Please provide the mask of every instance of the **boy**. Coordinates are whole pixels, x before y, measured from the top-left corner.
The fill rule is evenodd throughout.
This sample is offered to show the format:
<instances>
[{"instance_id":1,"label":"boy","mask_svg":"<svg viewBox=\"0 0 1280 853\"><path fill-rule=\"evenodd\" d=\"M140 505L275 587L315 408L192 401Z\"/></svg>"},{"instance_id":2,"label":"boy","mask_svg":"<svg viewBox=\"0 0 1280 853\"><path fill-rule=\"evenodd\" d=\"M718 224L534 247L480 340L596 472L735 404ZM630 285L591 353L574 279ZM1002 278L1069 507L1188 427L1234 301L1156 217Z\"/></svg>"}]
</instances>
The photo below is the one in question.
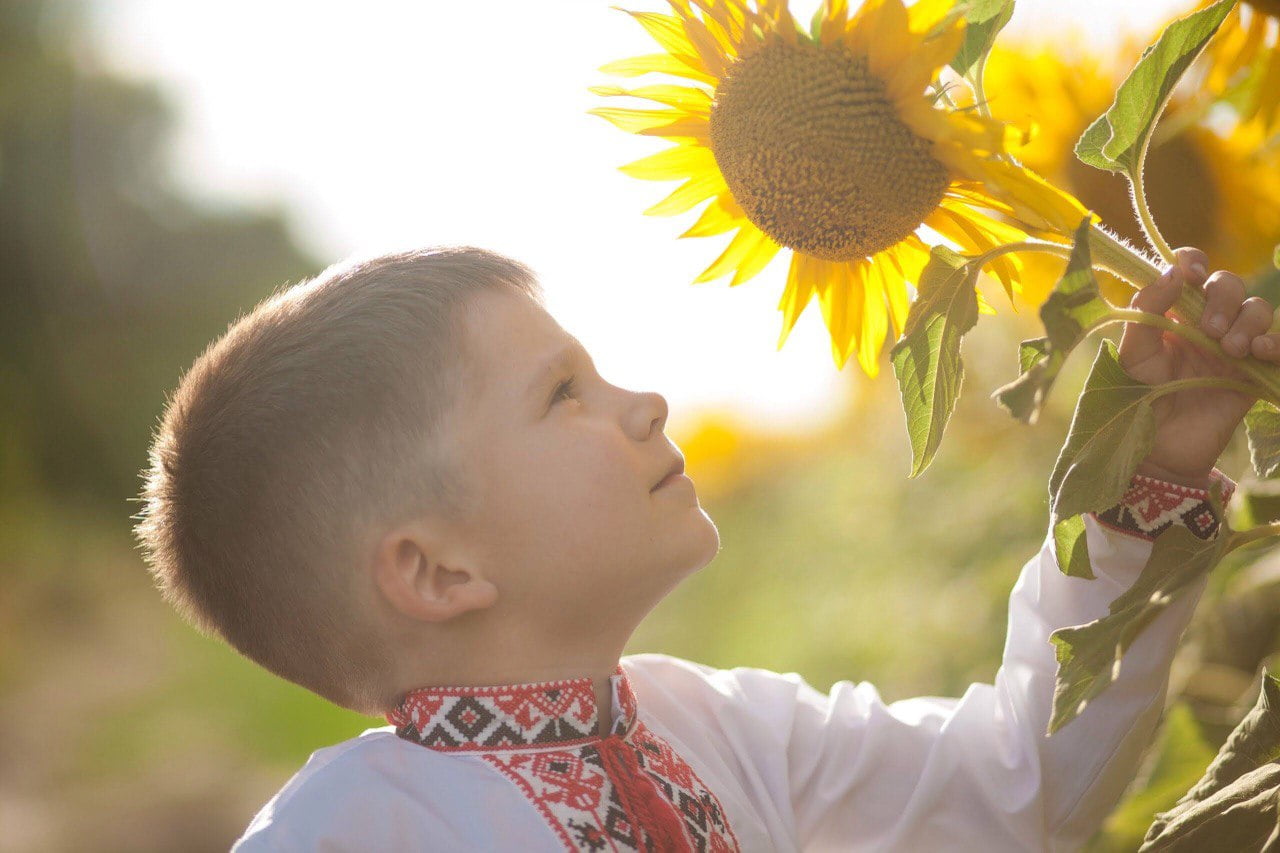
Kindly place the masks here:
<instances>
[{"instance_id":1,"label":"boy","mask_svg":"<svg viewBox=\"0 0 1280 853\"><path fill-rule=\"evenodd\" d=\"M720 671L663 655L619 656L636 625L671 588L715 557L720 542L664 429L668 410L663 396L617 388L596 373L586 352L542 307L539 287L527 267L494 253L466 247L406 252L335 270L268 298L206 350L183 377L156 436L139 534L163 593L192 620L275 673L350 709L385 714L390 725L320 750L256 815L234 850L1017 850L1072 849L1088 838L1120 797L1161 715L1171 658L1204 584L1170 606L1130 647L1117 682L1062 731L1045 738L1056 668L1050 632L1097 618L1142 570L1158 531L1180 522L1207 538L1218 522L1204 516L1211 477L1235 485L1212 466L1253 399L1235 392L1189 389L1157 406L1159 435L1123 503L1085 521L1095 581L1061 575L1048 537L1013 587L1003 663L992 685L974 683L959 700L925 696L885 705L871 684L839 681L826 697L795 676L744 668ZM1275 361L1272 308L1227 272L1205 278L1203 253L1183 248L1178 265L1136 295L1131 307L1164 314L1185 282L1206 289L1205 329L1235 358L1250 351ZM1126 371L1147 382L1236 371L1149 326L1127 324L1119 352Z\"/></svg>"}]
</instances>

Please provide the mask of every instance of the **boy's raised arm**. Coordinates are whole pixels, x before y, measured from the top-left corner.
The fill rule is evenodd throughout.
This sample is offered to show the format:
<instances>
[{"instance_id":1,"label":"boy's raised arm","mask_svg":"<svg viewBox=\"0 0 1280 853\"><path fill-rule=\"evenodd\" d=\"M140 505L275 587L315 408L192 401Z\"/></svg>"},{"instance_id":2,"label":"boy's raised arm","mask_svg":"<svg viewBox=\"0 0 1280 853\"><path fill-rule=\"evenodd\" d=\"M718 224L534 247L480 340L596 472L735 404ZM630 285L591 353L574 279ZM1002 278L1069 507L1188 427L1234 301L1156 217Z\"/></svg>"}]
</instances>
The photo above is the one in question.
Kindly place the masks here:
<instances>
[{"instance_id":1,"label":"boy's raised arm","mask_svg":"<svg viewBox=\"0 0 1280 853\"><path fill-rule=\"evenodd\" d=\"M1024 567L1010 597L1008 632L1001 666L993 684L972 684L960 699L921 697L885 704L872 684L840 682L825 697L809 688L797 691L797 710L788 745L791 793L800 844L817 849L1073 850L1085 842L1111 810L1132 778L1162 713L1172 656L1204 587L1204 578L1166 609L1136 640L1125 656L1118 679L1069 724L1047 738L1057 664L1049 635L1059 628L1082 624L1107 614L1109 604L1135 581L1152 550L1151 539L1137 532L1121 532L1088 515L1085 530L1096 580L1069 577L1058 571L1051 531L1039 552ZM1203 508L1186 487L1145 479L1126 495L1128 506L1141 513L1161 499L1173 504L1182 495L1180 520Z\"/></svg>"}]
</instances>

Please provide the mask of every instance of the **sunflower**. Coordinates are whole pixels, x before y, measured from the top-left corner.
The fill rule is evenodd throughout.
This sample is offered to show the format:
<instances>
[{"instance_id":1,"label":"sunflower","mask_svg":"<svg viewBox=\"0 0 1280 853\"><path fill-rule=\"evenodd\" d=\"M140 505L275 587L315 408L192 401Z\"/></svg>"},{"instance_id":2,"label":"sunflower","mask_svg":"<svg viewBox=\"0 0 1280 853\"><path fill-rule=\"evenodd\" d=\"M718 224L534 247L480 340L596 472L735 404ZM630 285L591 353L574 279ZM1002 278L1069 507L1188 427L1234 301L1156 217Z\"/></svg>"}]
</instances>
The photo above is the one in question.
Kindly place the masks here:
<instances>
[{"instance_id":1,"label":"sunflower","mask_svg":"<svg viewBox=\"0 0 1280 853\"><path fill-rule=\"evenodd\" d=\"M758 274L784 247L792 251L781 310L780 349L802 311L817 295L839 369L854 355L868 377L877 377L879 356L890 326L895 339L902 334L910 303L906 282L916 282L929 257L929 245L915 232L925 226L973 255L1033 235L1070 234L1087 212L1077 201L999 155L1017 147L1024 135L1020 129L977 112L947 108L935 77L963 44L963 24L948 0L923 0L908 8L899 0L868 0L851 16L844 0L824 0L808 33L798 26L783 0L667 0L675 15L628 11L662 47L664 52L611 63L600 70L625 77L656 72L681 78L682 83L636 87L593 86L595 94L648 99L666 109L598 108L590 111L628 132L665 138L675 146L621 168L636 178L684 182L646 214L674 216L710 201L684 237L705 237L737 230L726 249L694 282L707 282L733 272L732 287ZM1021 290L1021 261L1007 254L989 264L1010 299ZM980 312L996 313L978 293Z\"/></svg>"},{"instance_id":2,"label":"sunflower","mask_svg":"<svg viewBox=\"0 0 1280 853\"><path fill-rule=\"evenodd\" d=\"M1241 119L1247 122L1255 122L1264 135L1280 130L1280 0L1245 0L1234 5L1205 52L1207 57L1207 85L1210 91L1222 92L1234 81L1242 79L1245 85L1239 108ZM1208 7L1215 0L1201 0L1196 9Z\"/></svg>"},{"instance_id":3,"label":"sunflower","mask_svg":"<svg viewBox=\"0 0 1280 853\"><path fill-rule=\"evenodd\" d=\"M1263 152L1262 130L1257 124L1237 125L1226 134L1197 123L1182 123L1183 113L1196 107L1180 89L1174 91L1144 166L1146 194L1155 220L1171 245L1193 245L1206 251L1212 266L1249 274L1270 263L1272 248L1280 239L1280 154ZM1019 158L1036 172L1076 196L1120 236L1140 246L1147 241L1133 211L1128 183L1123 176L1086 166L1074 156L1074 146L1086 127L1109 108L1113 95L1128 70L1113 58L1137 56L1145 42L1132 35L1123 41L1123 49L1104 55L1090 50L1082 36L1056 37L1050 46L1005 41L994 48L988 58L985 75L991 113L1008 121L1037 120L1037 135L1019 150ZM1026 257L1028 286L1022 295L1028 304L1039 305L1061 273L1064 260L1044 255ZM1127 305L1133 288L1108 275L1100 274L1104 296L1114 304ZM1160 134L1161 129L1182 126L1176 135Z\"/></svg>"}]
</instances>

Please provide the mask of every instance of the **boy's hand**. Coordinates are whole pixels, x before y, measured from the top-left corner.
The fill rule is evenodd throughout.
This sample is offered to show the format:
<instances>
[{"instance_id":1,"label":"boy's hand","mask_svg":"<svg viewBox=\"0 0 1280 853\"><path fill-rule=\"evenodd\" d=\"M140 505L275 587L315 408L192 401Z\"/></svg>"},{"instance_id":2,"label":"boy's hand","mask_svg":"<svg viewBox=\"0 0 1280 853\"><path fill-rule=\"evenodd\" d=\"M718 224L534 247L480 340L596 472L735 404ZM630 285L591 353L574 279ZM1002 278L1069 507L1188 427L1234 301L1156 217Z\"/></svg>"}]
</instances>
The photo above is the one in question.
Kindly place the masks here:
<instances>
[{"instance_id":1,"label":"boy's hand","mask_svg":"<svg viewBox=\"0 0 1280 853\"><path fill-rule=\"evenodd\" d=\"M1245 283L1238 275L1220 270L1206 276L1207 256L1195 248L1176 249L1177 262L1157 281L1139 290L1128 307L1163 315L1172 307L1185 284L1203 289L1207 303L1199 329L1219 342L1231 361L1204 352L1178 335L1155 327L1131 322L1125 323L1118 353L1120 365L1133 379L1151 385L1185 378L1215 376L1246 380L1232 362L1250 353L1263 361L1280 362L1280 334L1268 334L1276 317L1271 303L1257 296L1245 299ZM1139 466L1138 473L1199 488L1209 488L1209 474L1243 417L1258 398L1236 390L1216 388L1191 388L1159 397L1152 403L1157 430L1151 451ZM1224 326L1212 325L1218 314L1224 318Z\"/></svg>"}]
</instances>

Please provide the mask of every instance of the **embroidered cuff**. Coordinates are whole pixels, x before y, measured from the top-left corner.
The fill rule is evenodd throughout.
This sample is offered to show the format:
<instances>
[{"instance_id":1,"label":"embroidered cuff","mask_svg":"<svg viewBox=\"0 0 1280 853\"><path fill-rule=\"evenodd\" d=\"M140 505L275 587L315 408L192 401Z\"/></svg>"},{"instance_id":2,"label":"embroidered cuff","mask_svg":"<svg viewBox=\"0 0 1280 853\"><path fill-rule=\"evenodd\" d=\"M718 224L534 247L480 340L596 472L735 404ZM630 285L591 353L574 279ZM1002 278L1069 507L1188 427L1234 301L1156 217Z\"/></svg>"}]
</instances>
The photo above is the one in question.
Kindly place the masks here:
<instances>
[{"instance_id":1,"label":"embroidered cuff","mask_svg":"<svg viewBox=\"0 0 1280 853\"><path fill-rule=\"evenodd\" d=\"M1184 524L1197 538L1210 539L1216 534L1220 521L1212 512L1208 490L1173 483L1136 473L1120 503L1102 512L1091 513L1098 522L1112 529L1152 541L1172 524ZM1215 467L1208 476L1221 484L1224 508L1236 488L1236 483Z\"/></svg>"}]
</instances>

